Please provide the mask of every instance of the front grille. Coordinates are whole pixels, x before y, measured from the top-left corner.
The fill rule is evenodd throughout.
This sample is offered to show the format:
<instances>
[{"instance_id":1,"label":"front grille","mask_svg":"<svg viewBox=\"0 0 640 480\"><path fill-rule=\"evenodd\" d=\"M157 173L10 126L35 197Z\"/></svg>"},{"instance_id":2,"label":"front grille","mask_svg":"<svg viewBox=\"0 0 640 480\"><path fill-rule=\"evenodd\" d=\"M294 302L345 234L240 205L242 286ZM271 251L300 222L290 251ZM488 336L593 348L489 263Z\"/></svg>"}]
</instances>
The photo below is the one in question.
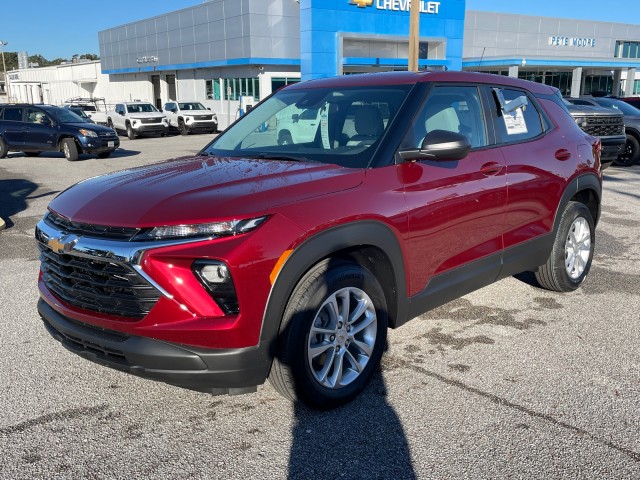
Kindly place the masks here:
<instances>
[{"instance_id":1,"label":"front grille","mask_svg":"<svg viewBox=\"0 0 640 480\"><path fill-rule=\"evenodd\" d=\"M141 123L144 124L150 124L161 123L162 119L161 117L155 117L153 118L144 118L140 119Z\"/></svg>"},{"instance_id":2,"label":"front grille","mask_svg":"<svg viewBox=\"0 0 640 480\"><path fill-rule=\"evenodd\" d=\"M101 132L98 134L100 138L117 138L117 135L113 132Z\"/></svg>"},{"instance_id":3,"label":"front grille","mask_svg":"<svg viewBox=\"0 0 640 480\"><path fill-rule=\"evenodd\" d=\"M212 120L212 116L210 115L198 115L193 117L196 120Z\"/></svg>"},{"instance_id":4,"label":"front grille","mask_svg":"<svg viewBox=\"0 0 640 480\"><path fill-rule=\"evenodd\" d=\"M625 134L623 121L622 117L617 116L615 117L586 117L587 125L582 129L587 133L591 135L601 137L606 136L623 135Z\"/></svg>"},{"instance_id":5,"label":"front grille","mask_svg":"<svg viewBox=\"0 0 640 480\"><path fill-rule=\"evenodd\" d=\"M137 228L104 226L87 224L70 221L54 213L50 212L43 220L50 226L66 232L93 238L104 238L125 240L129 240L140 230Z\"/></svg>"},{"instance_id":6,"label":"front grille","mask_svg":"<svg viewBox=\"0 0 640 480\"><path fill-rule=\"evenodd\" d=\"M91 311L133 319L141 319L150 311L159 299L160 295L156 289L129 267L105 261L66 254L58 254L38 243L41 253L40 257L43 281L47 287L56 297L73 306Z\"/></svg>"}]
</instances>

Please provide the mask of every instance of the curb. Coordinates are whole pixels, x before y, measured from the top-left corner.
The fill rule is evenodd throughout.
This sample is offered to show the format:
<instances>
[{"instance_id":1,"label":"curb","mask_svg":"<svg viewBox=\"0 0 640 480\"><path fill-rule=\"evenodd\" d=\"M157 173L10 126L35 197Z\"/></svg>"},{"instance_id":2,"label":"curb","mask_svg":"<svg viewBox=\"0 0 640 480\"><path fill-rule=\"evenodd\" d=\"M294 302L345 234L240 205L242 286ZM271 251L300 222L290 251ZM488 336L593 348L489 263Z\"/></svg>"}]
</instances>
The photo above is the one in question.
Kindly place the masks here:
<instances>
[{"instance_id":1,"label":"curb","mask_svg":"<svg viewBox=\"0 0 640 480\"><path fill-rule=\"evenodd\" d=\"M4 229L6 225L4 220L0 217L0 231Z\"/></svg>"}]
</instances>

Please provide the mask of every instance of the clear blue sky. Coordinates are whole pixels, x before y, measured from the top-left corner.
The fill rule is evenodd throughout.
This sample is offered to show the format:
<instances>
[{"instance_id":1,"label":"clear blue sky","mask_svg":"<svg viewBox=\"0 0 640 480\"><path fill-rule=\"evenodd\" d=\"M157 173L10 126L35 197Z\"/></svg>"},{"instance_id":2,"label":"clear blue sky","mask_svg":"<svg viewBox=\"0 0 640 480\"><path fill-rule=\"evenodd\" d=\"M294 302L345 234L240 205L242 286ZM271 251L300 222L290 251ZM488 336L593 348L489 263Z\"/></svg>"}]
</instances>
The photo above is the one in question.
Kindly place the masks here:
<instances>
[{"instance_id":1,"label":"clear blue sky","mask_svg":"<svg viewBox=\"0 0 640 480\"><path fill-rule=\"evenodd\" d=\"M50 60L57 58L70 58L74 54L90 53L99 54L97 32L112 27L199 4L201 0L0 0L0 40L9 42L5 51L27 51L30 55L39 54ZM640 7L637 0L622 2L608 2L601 0L466 0L467 9L511 13L640 24Z\"/></svg>"}]
</instances>

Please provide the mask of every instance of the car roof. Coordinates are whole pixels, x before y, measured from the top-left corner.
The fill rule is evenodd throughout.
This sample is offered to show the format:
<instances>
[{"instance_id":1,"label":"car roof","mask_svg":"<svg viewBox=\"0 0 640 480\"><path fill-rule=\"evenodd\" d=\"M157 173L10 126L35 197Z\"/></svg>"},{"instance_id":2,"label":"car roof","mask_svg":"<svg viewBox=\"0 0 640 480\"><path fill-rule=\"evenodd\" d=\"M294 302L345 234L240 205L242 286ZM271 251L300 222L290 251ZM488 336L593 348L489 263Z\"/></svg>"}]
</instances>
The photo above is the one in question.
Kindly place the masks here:
<instances>
[{"instance_id":1,"label":"car roof","mask_svg":"<svg viewBox=\"0 0 640 480\"><path fill-rule=\"evenodd\" d=\"M417 72L385 72L350 75L312 80L289 85L285 89L290 90L312 88L331 88L357 86L373 86L414 84L425 82L446 82L481 84L508 86L523 88L533 93L544 94L551 94L558 92L556 88L546 85L511 77L484 73L452 71L421 71Z\"/></svg>"}]
</instances>

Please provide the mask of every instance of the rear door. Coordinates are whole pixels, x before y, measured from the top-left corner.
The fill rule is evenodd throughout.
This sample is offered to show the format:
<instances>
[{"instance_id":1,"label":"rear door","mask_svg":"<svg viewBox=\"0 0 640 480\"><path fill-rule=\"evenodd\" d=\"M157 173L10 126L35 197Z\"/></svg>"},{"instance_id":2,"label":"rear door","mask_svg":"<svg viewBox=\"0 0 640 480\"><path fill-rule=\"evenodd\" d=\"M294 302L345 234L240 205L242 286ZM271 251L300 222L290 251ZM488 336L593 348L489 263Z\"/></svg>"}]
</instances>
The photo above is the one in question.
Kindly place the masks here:
<instances>
[{"instance_id":1,"label":"rear door","mask_svg":"<svg viewBox=\"0 0 640 480\"><path fill-rule=\"evenodd\" d=\"M485 270L467 272L469 276L481 276L492 282L499 272L506 201L506 171L501 150L490 146L481 93L477 86L448 84L433 87L402 143L401 149L419 148L425 135L434 130L445 130L463 134L470 140L472 148L467 157L457 161L421 160L403 163L400 168L408 210L409 236L408 248L410 279L410 294L415 294L424 289L433 277L463 266ZM477 263L475 267L470 265L481 258L486 261Z\"/></svg>"},{"instance_id":2,"label":"rear door","mask_svg":"<svg viewBox=\"0 0 640 480\"><path fill-rule=\"evenodd\" d=\"M23 115L25 108L17 106L6 106L3 110L2 121L3 119L3 128L4 132L2 136L6 144L14 149L18 150L24 145L24 128Z\"/></svg>"}]
</instances>

